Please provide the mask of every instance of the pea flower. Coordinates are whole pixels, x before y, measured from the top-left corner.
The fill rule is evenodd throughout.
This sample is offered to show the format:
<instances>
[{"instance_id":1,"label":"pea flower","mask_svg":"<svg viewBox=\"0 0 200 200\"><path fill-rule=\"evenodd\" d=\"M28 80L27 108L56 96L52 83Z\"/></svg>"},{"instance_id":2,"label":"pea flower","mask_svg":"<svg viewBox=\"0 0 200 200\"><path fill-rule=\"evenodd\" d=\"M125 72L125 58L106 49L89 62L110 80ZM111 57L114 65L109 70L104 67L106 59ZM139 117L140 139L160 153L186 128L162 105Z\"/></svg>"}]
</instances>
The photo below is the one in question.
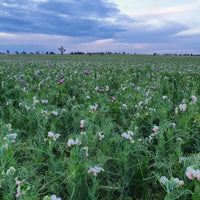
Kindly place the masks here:
<instances>
[{"instance_id":1,"label":"pea flower","mask_svg":"<svg viewBox=\"0 0 200 200\"><path fill-rule=\"evenodd\" d=\"M60 134L54 134L54 132L50 131L48 133L48 137L52 138L55 142L58 138L59 138Z\"/></svg>"},{"instance_id":2,"label":"pea flower","mask_svg":"<svg viewBox=\"0 0 200 200\"><path fill-rule=\"evenodd\" d=\"M33 103L34 105L38 103L39 103L39 99L38 101L34 95L33 99Z\"/></svg>"},{"instance_id":3,"label":"pea flower","mask_svg":"<svg viewBox=\"0 0 200 200\"><path fill-rule=\"evenodd\" d=\"M121 105L125 108L127 108L127 105L125 104Z\"/></svg>"},{"instance_id":4,"label":"pea flower","mask_svg":"<svg viewBox=\"0 0 200 200\"><path fill-rule=\"evenodd\" d=\"M19 181L20 180L16 180L17 187L17 191L16 198L18 198L24 194L26 194L28 190L32 189L31 188L29 184L30 183L25 182L25 180Z\"/></svg>"},{"instance_id":5,"label":"pea flower","mask_svg":"<svg viewBox=\"0 0 200 200\"><path fill-rule=\"evenodd\" d=\"M56 196L57 195L52 195L49 197L48 195L44 197L43 200L61 200L61 198Z\"/></svg>"},{"instance_id":6,"label":"pea flower","mask_svg":"<svg viewBox=\"0 0 200 200\"><path fill-rule=\"evenodd\" d=\"M163 176L160 178L160 183L166 186L166 185L170 185L174 187L179 187L180 185L184 185L184 181L183 180L179 180L179 178L175 178L173 177L169 180L168 181L167 177Z\"/></svg>"},{"instance_id":7,"label":"pea flower","mask_svg":"<svg viewBox=\"0 0 200 200\"><path fill-rule=\"evenodd\" d=\"M185 104L181 104L180 103L179 108L181 111L186 111L187 107L187 105Z\"/></svg>"},{"instance_id":8,"label":"pea flower","mask_svg":"<svg viewBox=\"0 0 200 200\"><path fill-rule=\"evenodd\" d=\"M3 138L5 139L3 140L7 140L7 139L13 143L15 143L15 141L17 137L17 133L14 133L12 134L5 135L7 136Z\"/></svg>"},{"instance_id":9,"label":"pea flower","mask_svg":"<svg viewBox=\"0 0 200 200\"><path fill-rule=\"evenodd\" d=\"M93 173L94 176L98 176L96 175L102 171L104 171L104 169L100 167L94 166L96 167L91 167L88 171L89 175L91 173Z\"/></svg>"},{"instance_id":10,"label":"pea flower","mask_svg":"<svg viewBox=\"0 0 200 200\"><path fill-rule=\"evenodd\" d=\"M12 165L6 172L6 175L10 174L14 174L16 170Z\"/></svg>"},{"instance_id":11,"label":"pea flower","mask_svg":"<svg viewBox=\"0 0 200 200\"><path fill-rule=\"evenodd\" d=\"M86 71L88 70L83 70L83 73L89 75L91 72Z\"/></svg>"},{"instance_id":12,"label":"pea flower","mask_svg":"<svg viewBox=\"0 0 200 200\"><path fill-rule=\"evenodd\" d=\"M81 149L85 150L85 154L86 152L85 156L88 157L89 155L88 151L88 147L84 147Z\"/></svg>"},{"instance_id":13,"label":"pea flower","mask_svg":"<svg viewBox=\"0 0 200 200\"><path fill-rule=\"evenodd\" d=\"M193 166L189 166L188 168L187 166L186 172L187 173L185 173L188 178L188 179L193 180L195 179L193 178L197 178L198 181L200 181L200 170L198 169L195 170Z\"/></svg>"},{"instance_id":14,"label":"pea flower","mask_svg":"<svg viewBox=\"0 0 200 200\"><path fill-rule=\"evenodd\" d=\"M108 86L106 86L106 91L109 92L110 91Z\"/></svg>"},{"instance_id":15,"label":"pea flower","mask_svg":"<svg viewBox=\"0 0 200 200\"><path fill-rule=\"evenodd\" d=\"M171 123L172 127L175 128L176 127L176 123Z\"/></svg>"},{"instance_id":16,"label":"pea flower","mask_svg":"<svg viewBox=\"0 0 200 200\"><path fill-rule=\"evenodd\" d=\"M124 132L125 133L121 134L121 137L123 137L129 140L133 143L134 143L134 139L133 141L132 136L135 134L131 131L126 132L128 133Z\"/></svg>"},{"instance_id":17,"label":"pea flower","mask_svg":"<svg viewBox=\"0 0 200 200\"><path fill-rule=\"evenodd\" d=\"M113 103L115 99L115 97L112 97L111 99L111 103Z\"/></svg>"},{"instance_id":18,"label":"pea flower","mask_svg":"<svg viewBox=\"0 0 200 200\"><path fill-rule=\"evenodd\" d=\"M65 81L66 80L62 79L58 82L56 83L59 85Z\"/></svg>"},{"instance_id":19,"label":"pea flower","mask_svg":"<svg viewBox=\"0 0 200 200\"><path fill-rule=\"evenodd\" d=\"M80 123L81 123L80 127L83 128L84 128L84 126L85 120L81 120Z\"/></svg>"},{"instance_id":20,"label":"pea flower","mask_svg":"<svg viewBox=\"0 0 200 200\"><path fill-rule=\"evenodd\" d=\"M164 99L162 100L169 98L166 96L161 97Z\"/></svg>"},{"instance_id":21,"label":"pea flower","mask_svg":"<svg viewBox=\"0 0 200 200\"><path fill-rule=\"evenodd\" d=\"M53 116L58 116L59 113L57 111L52 111L51 114L55 115Z\"/></svg>"},{"instance_id":22,"label":"pea flower","mask_svg":"<svg viewBox=\"0 0 200 200\"><path fill-rule=\"evenodd\" d=\"M162 176L160 179L160 184L161 182L164 186L168 181L169 183L169 181L166 176Z\"/></svg>"},{"instance_id":23,"label":"pea flower","mask_svg":"<svg viewBox=\"0 0 200 200\"><path fill-rule=\"evenodd\" d=\"M9 122L9 124L7 124L8 131L12 131L12 126Z\"/></svg>"},{"instance_id":24,"label":"pea flower","mask_svg":"<svg viewBox=\"0 0 200 200\"><path fill-rule=\"evenodd\" d=\"M154 126L152 130L157 134L159 129L159 126Z\"/></svg>"},{"instance_id":25,"label":"pea flower","mask_svg":"<svg viewBox=\"0 0 200 200\"><path fill-rule=\"evenodd\" d=\"M82 144L80 140L79 142L79 139L76 138L75 140L73 139L68 139L68 142L67 144L70 148L71 144L72 146L77 145L81 145Z\"/></svg>"},{"instance_id":26,"label":"pea flower","mask_svg":"<svg viewBox=\"0 0 200 200\"><path fill-rule=\"evenodd\" d=\"M95 106L91 105L90 104L90 108L92 111L95 110L95 112L98 107L98 104L93 105Z\"/></svg>"},{"instance_id":27,"label":"pea flower","mask_svg":"<svg viewBox=\"0 0 200 200\"><path fill-rule=\"evenodd\" d=\"M96 134L98 134L100 138L98 139L101 140L105 137L105 135L104 137L103 132L99 132Z\"/></svg>"},{"instance_id":28,"label":"pea flower","mask_svg":"<svg viewBox=\"0 0 200 200\"><path fill-rule=\"evenodd\" d=\"M41 100L42 104L47 104L48 102L48 100Z\"/></svg>"},{"instance_id":29,"label":"pea flower","mask_svg":"<svg viewBox=\"0 0 200 200\"><path fill-rule=\"evenodd\" d=\"M193 101L194 105L198 100L197 97L193 95L191 97Z\"/></svg>"}]
</instances>

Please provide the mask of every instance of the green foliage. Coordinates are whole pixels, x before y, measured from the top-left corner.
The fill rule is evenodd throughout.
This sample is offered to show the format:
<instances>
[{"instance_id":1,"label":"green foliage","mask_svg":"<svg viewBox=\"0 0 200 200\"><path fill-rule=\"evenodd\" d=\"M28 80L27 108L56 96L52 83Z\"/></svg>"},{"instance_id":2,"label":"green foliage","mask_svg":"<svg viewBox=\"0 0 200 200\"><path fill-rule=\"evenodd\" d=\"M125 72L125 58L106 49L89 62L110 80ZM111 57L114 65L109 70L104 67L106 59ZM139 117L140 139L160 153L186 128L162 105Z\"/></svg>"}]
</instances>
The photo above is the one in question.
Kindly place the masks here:
<instances>
[{"instance_id":1,"label":"green foliage","mask_svg":"<svg viewBox=\"0 0 200 200\"><path fill-rule=\"evenodd\" d=\"M190 181L186 175L187 166L193 166L199 170L200 130L199 100L200 90L198 74L199 68L199 60L195 57L189 58L177 57L128 55L104 56L36 55L1 55L0 66L0 157L0 199L6 200L15 199L17 194L21 195L18 199L35 200L51 199L52 194L63 199L80 200L114 199L127 200L151 200L200 199L199 182L196 177ZM13 167L17 170L13 174L7 170ZM160 180L165 175L164 183Z\"/></svg>"}]
</instances>

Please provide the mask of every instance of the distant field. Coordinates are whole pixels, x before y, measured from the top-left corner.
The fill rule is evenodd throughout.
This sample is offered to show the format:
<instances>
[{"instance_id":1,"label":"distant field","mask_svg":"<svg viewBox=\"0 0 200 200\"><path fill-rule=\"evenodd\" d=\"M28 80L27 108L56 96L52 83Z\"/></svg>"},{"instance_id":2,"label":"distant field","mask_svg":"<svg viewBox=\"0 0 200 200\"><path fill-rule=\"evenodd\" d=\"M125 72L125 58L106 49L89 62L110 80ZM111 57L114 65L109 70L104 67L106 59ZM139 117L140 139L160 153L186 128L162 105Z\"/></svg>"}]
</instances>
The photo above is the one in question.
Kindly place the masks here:
<instances>
[{"instance_id":1,"label":"distant field","mask_svg":"<svg viewBox=\"0 0 200 200\"><path fill-rule=\"evenodd\" d=\"M0 199L5 200L19 199L30 200L148 200L173 200L177 199L186 200L200 200L200 101L200 57L188 56L118 55L18 55L0 55L0 187Z\"/></svg>"},{"instance_id":2,"label":"distant field","mask_svg":"<svg viewBox=\"0 0 200 200\"><path fill-rule=\"evenodd\" d=\"M200 64L200 57L198 56L175 56L155 55L157 56L149 55L128 55L130 54L124 55L115 54L109 55L66 55L68 54L63 55L63 56L59 54L52 55L34 54L30 54L24 55L22 54L18 55L14 55L0 54L0 61L5 60L9 61L8 60L12 61L19 60L27 61L32 60L60 62L61 61L76 61L74 62L80 61L87 62L85 61L96 62L104 62L119 63L123 62L136 64L155 63L163 63L168 62L166 63L171 63L176 62L174 63L180 64L193 63Z\"/></svg>"}]
</instances>

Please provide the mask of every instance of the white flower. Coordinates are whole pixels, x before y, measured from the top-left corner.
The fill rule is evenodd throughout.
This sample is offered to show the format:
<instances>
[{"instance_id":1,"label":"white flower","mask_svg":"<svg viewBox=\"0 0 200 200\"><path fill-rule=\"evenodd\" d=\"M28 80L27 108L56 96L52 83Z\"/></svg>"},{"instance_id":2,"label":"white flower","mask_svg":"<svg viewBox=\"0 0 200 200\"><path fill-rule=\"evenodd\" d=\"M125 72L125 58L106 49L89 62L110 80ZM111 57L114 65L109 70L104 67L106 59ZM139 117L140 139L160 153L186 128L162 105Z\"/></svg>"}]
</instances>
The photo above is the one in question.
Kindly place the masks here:
<instances>
[{"instance_id":1,"label":"white flower","mask_svg":"<svg viewBox=\"0 0 200 200\"><path fill-rule=\"evenodd\" d=\"M164 99L162 100L169 98L166 96L161 97Z\"/></svg>"},{"instance_id":2,"label":"white flower","mask_svg":"<svg viewBox=\"0 0 200 200\"><path fill-rule=\"evenodd\" d=\"M55 111L52 111L51 114L55 115L53 116L58 116L59 113Z\"/></svg>"},{"instance_id":3,"label":"white flower","mask_svg":"<svg viewBox=\"0 0 200 200\"><path fill-rule=\"evenodd\" d=\"M89 174L92 173L95 175L93 176L97 176L97 173L101 173L99 172L104 171L104 169L100 167L94 166L96 167L91 167L88 171Z\"/></svg>"},{"instance_id":4,"label":"white flower","mask_svg":"<svg viewBox=\"0 0 200 200\"><path fill-rule=\"evenodd\" d=\"M121 134L121 137L123 137L131 141L131 143L134 143L136 141L132 140L132 136L135 134L131 131L126 132L128 133L124 132L125 133Z\"/></svg>"},{"instance_id":5,"label":"white flower","mask_svg":"<svg viewBox=\"0 0 200 200\"><path fill-rule=\"evenodd\" d=\"M50 200L61 200L61 198L56 196L57 195L52 195Z\"/></svg>"},{"instance_id":6,"label":"white flower","mask_svg":"<svg viewBox=\"0 0 200 200\"><path fill-rule=\"evenodd\" d=\"M160 179L160 184L161 182L164 186L165 184L166 183L170 181L165 177L167 176L162 176Z\"/></svg>"},{"instance_id":7,"label":"white flower","mask_svg":"<svg viewBox=\"0 0 200 200\"><path fill-rule=\"evenodd\" d=\"M48 102L48 100L41 100L42 102L42 104L47 104Z\"/></svg>"},{"instance_id":8,"label":"white flower","mask_svg":"<svg viewBox=\"0 0 200 200\"><path fill-rule=\"evenodd\" d=\"M11 173L12 173L13 175L16 170L12 165L7 171L6 173L7 175Z\"/></svg>"},{"instance_id":9,"label":"white flower","mask_svg":"<svg viewBox=\"0 0 200 200\"><path fill-rule=\"evenodd\" d=\"M192 167L194 166L189 166L188 168L187 166L186 172L187 173L185 173L188 178L188 179L193 180L195 178L197 178L198 181L200 181L200 170L198 169L196 170Z\"/></svg>"},{"instance_id":10,"label":"white flower","mask_svg":"<svg viewBox=\"0 0 200 200\"><path fill-rule=\"evenodd\" d=\"M127 108L127 105L125 104L121 105L125 108Z\"/></svg>"},{"instance_id":11,"label":"white flower","mask_svg":"<svg viewBox=\"0 0 200 200\"><path fill-rule=\"evenodd\" d=\"M191 97L194 103L196 103L198 100L196 96L192 95Z\"/></svg>"},{"instance_id":12,"label":"white flower","mask_svg":"<svg viewBox=\"0 0 200 200\"><path fill-rule=\"evenodd\" d=\"M14 143L17 137L17 133L12 133L14 134L9 134L5 136L10 140L12 140L10 141Z\"/></svg>"},{"instance_id":13,"label":"white flower","mask_svg":"<svg viewBox=\"0 0 200 200\"><path fill-rule=\"evenodd\" d=\"M181 111L185 111L187 109L187 105L185 104L181 104L180 103L179 108Z\"/></svg>"},{"instance_id":14,"label":"white flower","mask_svg":"<svg viewBox=\"0 0 200 200\"><path fill-rule=\"evenodd\" d=\"M105 137L105 135L104 137L103 132L99 132L96 134L98 134L100 138L98 139L101 140Z\"/></svg>"},{"instance_id":15,"label":"white flower","mask_svg":"<svg viewBox=\"0 0 200 200\"><path fill-rule=\"evenodd\" d=\"M80 140L79 142L79 139L76 138L75 140L73 139L68 139L68 142L67 144L70 148L71 144L72 146L77 145L81 145L82 144Z\"/></svg>"},{"instance_id":16,"label":"white flower","mask_svg":"<svg viewBox=\"0 0 200 200\"><path fill-rule=\"evenodd\" d=\"M98 106L96 103L95 106L91 105L90 104L90 109L93 110L95 110L95 112Z\"/></svg>"},{"instance_id":17,"label":"white flower","mask_svg":"<svg viewBox=\"0 0 200 200\"><path fill-rule=\"evenodd\" d=\"M48 137L50 137L55 141L59 138L60 134L54 134L54 132L50 131L48 133Z\"/></svg>"},{"instance_id":18,"label":"white flower","mask_svg":"<svg viewBox=\"0 0 200 200\"><path fill-rule=\"evenodd\" d=\"M171 123L174 129L176 127L176 123Z\"/></svg>"}]
</instances>

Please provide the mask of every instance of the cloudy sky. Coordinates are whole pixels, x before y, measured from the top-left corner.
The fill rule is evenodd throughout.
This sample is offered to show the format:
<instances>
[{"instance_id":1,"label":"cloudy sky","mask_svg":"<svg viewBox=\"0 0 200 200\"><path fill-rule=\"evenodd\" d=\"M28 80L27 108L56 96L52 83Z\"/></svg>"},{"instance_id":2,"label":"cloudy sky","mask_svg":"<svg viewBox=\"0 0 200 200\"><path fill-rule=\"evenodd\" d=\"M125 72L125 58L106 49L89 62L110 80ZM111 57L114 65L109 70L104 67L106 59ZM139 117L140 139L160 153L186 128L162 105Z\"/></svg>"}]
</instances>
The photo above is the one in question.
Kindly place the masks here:
<instances>
[{"instance_id":1,"label":"cloudy sky","mask_svg":"<svg viewBox=\"0 0 200 200\"><path fill-rule=\"evenodd\" d=\"M78 0L0 0L0 51L2 52L8 49L11 53L24 51L28 52L43 51L52 51L59 53L58 48L62 45L67 49L66 53L73 51L80 51L89 52L104 51L138 53L152 54L153 52L164 53L200 53L200 0L166 0L168 1L159 0Z\"/></svg>"}]
</instances>

